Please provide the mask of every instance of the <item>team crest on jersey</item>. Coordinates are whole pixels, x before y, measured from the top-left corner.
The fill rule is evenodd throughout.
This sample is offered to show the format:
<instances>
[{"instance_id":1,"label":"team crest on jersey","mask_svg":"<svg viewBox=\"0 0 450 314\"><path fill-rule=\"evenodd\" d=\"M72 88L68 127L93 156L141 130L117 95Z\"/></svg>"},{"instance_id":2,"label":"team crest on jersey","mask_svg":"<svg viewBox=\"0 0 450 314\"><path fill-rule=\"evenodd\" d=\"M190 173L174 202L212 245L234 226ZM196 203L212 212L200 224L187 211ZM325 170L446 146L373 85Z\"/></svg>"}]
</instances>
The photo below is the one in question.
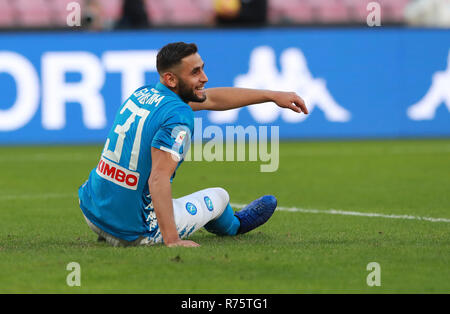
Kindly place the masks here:
<instances>
[{"instance_id":1,"label":"team crest on jersey","mask_svg":"<svg viewBox=\"0 0 450 314\"><path fill-rule=\"evenodd\" d=\"M195 215L197 213L197 209L195 205L193 203L187 202L186 205L186 209L191 215Z\"/></svg>"},{"instance_id":2,"label":"team crest on jersey","mask_svg":"<svg viewBox=\"0 0 450 314\"><path fill-rule=\"evenodd\" d=\"M209 211L213 211L213 209L214 209L212 200L207 196L205 196L204 199L204 201Z\"/></svg>"}]
</instances>

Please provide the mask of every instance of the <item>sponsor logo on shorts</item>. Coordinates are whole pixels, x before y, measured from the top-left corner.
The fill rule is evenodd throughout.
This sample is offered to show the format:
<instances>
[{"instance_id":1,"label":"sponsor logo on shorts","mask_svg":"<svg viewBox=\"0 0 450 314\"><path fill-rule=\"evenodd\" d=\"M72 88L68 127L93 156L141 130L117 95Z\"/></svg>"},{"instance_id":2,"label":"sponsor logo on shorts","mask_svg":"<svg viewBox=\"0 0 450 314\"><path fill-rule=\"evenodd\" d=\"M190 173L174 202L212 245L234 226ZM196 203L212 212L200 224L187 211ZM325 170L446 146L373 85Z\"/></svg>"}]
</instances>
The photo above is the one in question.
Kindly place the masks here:
<instances>
[{"instance_id":1,"label":"sponsor logo on shorts","mask_svg":"<svg viewBox=\"0 0 450 314\"><path fill-rule=\"evenodd\" d=\"M213 206L212 200L207 196L205 196L204 199L206 205L209 211L213 211L214 207Z\"/></svg>"},{"instance_id":2,"label":"sponsor logo on shorts","mask_svg":"<svg viewBox=\"0 0 450 314\"><path fill-rule=\"evenodd\" d=\"M120 166L108 160L103 157L101 157L100 161L96 169L96 173L103 178L118 185L128 189L135 190L137 189L139 178L139 173L137 172L131 171Z\"/></svg>"},{"instance_id":3,"label":"sponsor logo on shorts","mask_svg":"<svg viewBox=\"0 0 450 314\"><path fill-rule=\"evenodd\" d=\"M187 202L186 205L186 209L191 215L195 215L197 213L197 209L195 205L189 202Z\"/></svg>"}]
</instances>

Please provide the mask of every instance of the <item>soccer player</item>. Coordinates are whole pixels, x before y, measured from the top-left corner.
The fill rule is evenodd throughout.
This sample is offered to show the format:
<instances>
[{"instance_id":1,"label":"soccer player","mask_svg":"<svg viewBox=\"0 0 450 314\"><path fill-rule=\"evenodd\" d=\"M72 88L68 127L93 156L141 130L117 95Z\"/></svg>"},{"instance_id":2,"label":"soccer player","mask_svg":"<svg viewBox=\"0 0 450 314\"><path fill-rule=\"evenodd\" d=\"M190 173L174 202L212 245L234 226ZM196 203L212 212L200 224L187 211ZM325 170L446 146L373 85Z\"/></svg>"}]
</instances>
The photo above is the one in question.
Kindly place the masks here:
<instances>
[{"instance_id":1,"label":"soccer player","mask_svg":"<svg viewBox=\"0 0 450 314\"><path fill-rule=\"evenodd\" d=\"M277 204L275 196L266 195L252 202L236 214L229 204L229 194L222 188L210 188L176 199L172 199L171 182L189 147L194 127L193 110L226 110L269 101L275 102L279 106L307 115L308 111L302 99L294 93L236 88L218 88L204 89L208 79L204 71L204 63L197 51L197 45L178 42L166 45L157 53L157 68L161 81L154 86L145 86L136 90L120 107L108 136L97 167L91 171L88 179L79 189L80 207L90 228L103 240L114 246L125 246L163 243L167 246L195 247L200 245L185 238L202 227L211 232L220 235L234 235L246 233L265 223L272 216Z\"/></svg>"}]
</instances>

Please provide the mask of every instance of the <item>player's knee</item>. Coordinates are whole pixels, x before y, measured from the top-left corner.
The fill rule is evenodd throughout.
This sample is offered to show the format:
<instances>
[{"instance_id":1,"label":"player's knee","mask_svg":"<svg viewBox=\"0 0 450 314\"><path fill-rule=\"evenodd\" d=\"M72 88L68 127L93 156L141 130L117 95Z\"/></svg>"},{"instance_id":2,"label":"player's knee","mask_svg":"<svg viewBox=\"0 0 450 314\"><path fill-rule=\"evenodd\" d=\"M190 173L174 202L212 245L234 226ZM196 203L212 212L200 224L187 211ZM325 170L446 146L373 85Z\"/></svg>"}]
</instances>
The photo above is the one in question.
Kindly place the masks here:
<instances>
[{"instance_id":1,"label":"player's knee","mask_svg":"<svg viewBox=\"0 0 450 314\"><path fill-rule=\"evenodd\" d=\"M230 197L228 192L224 189L220 187L216 187L218 188L214 188L219 197L223 202L225 207L227 206L230 200Z\"/></svg>"}]
</instances>

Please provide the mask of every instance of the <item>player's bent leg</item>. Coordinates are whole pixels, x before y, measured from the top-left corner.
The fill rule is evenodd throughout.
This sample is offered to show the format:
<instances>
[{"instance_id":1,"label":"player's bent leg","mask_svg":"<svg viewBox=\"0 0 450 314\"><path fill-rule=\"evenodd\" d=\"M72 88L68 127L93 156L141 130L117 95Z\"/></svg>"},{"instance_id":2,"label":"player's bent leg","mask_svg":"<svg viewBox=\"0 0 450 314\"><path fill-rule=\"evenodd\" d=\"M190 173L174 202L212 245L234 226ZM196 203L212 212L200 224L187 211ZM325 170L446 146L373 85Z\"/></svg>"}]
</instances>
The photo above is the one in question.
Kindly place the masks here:
<instances>
[{"instance_id":1,"label":"player's bent leg","mask_svg":"<svg viewBox=\"0 0 450 314\"><path fill-rule=\"evenodd\" d=\"M217 235L224 236L232 236L237 234L240 227L240 223L239 219L235 216L234 212L230 204L227 204L226 208L220 216L212 220L205 225L206 230Z\"/></svg>"},{"instance_id":2,"label":"player's bent leg","mask_svg":"<svg viewBox=\"0 0 450 314\"><path fill-rule=\"evenodd\" d=\"M173 199L174 217L180 238L185 238L206 225L210 221L220 217L226 208L229 202L229 194L222 188L208 188L177 199Z\"/></svg>"},{"instance_id":3,"label":"player's bent leg","mask_svg":"<svg viewBox=\"0 0 450 314\"><path fill-rule=\"evenodd\" d=\"M223 188L212 188L203 190L181 198L174 200L174 209L175 221L181 238L189 236L194 232L204 226L206 230L219 235L233 235L246 233L262 225L268 221L273 214L277 205L277 201L275 197L271 195L267 195L255 200L238 212L234 212L229 203L229 195Z\"/></svg>"}]
</instances>

